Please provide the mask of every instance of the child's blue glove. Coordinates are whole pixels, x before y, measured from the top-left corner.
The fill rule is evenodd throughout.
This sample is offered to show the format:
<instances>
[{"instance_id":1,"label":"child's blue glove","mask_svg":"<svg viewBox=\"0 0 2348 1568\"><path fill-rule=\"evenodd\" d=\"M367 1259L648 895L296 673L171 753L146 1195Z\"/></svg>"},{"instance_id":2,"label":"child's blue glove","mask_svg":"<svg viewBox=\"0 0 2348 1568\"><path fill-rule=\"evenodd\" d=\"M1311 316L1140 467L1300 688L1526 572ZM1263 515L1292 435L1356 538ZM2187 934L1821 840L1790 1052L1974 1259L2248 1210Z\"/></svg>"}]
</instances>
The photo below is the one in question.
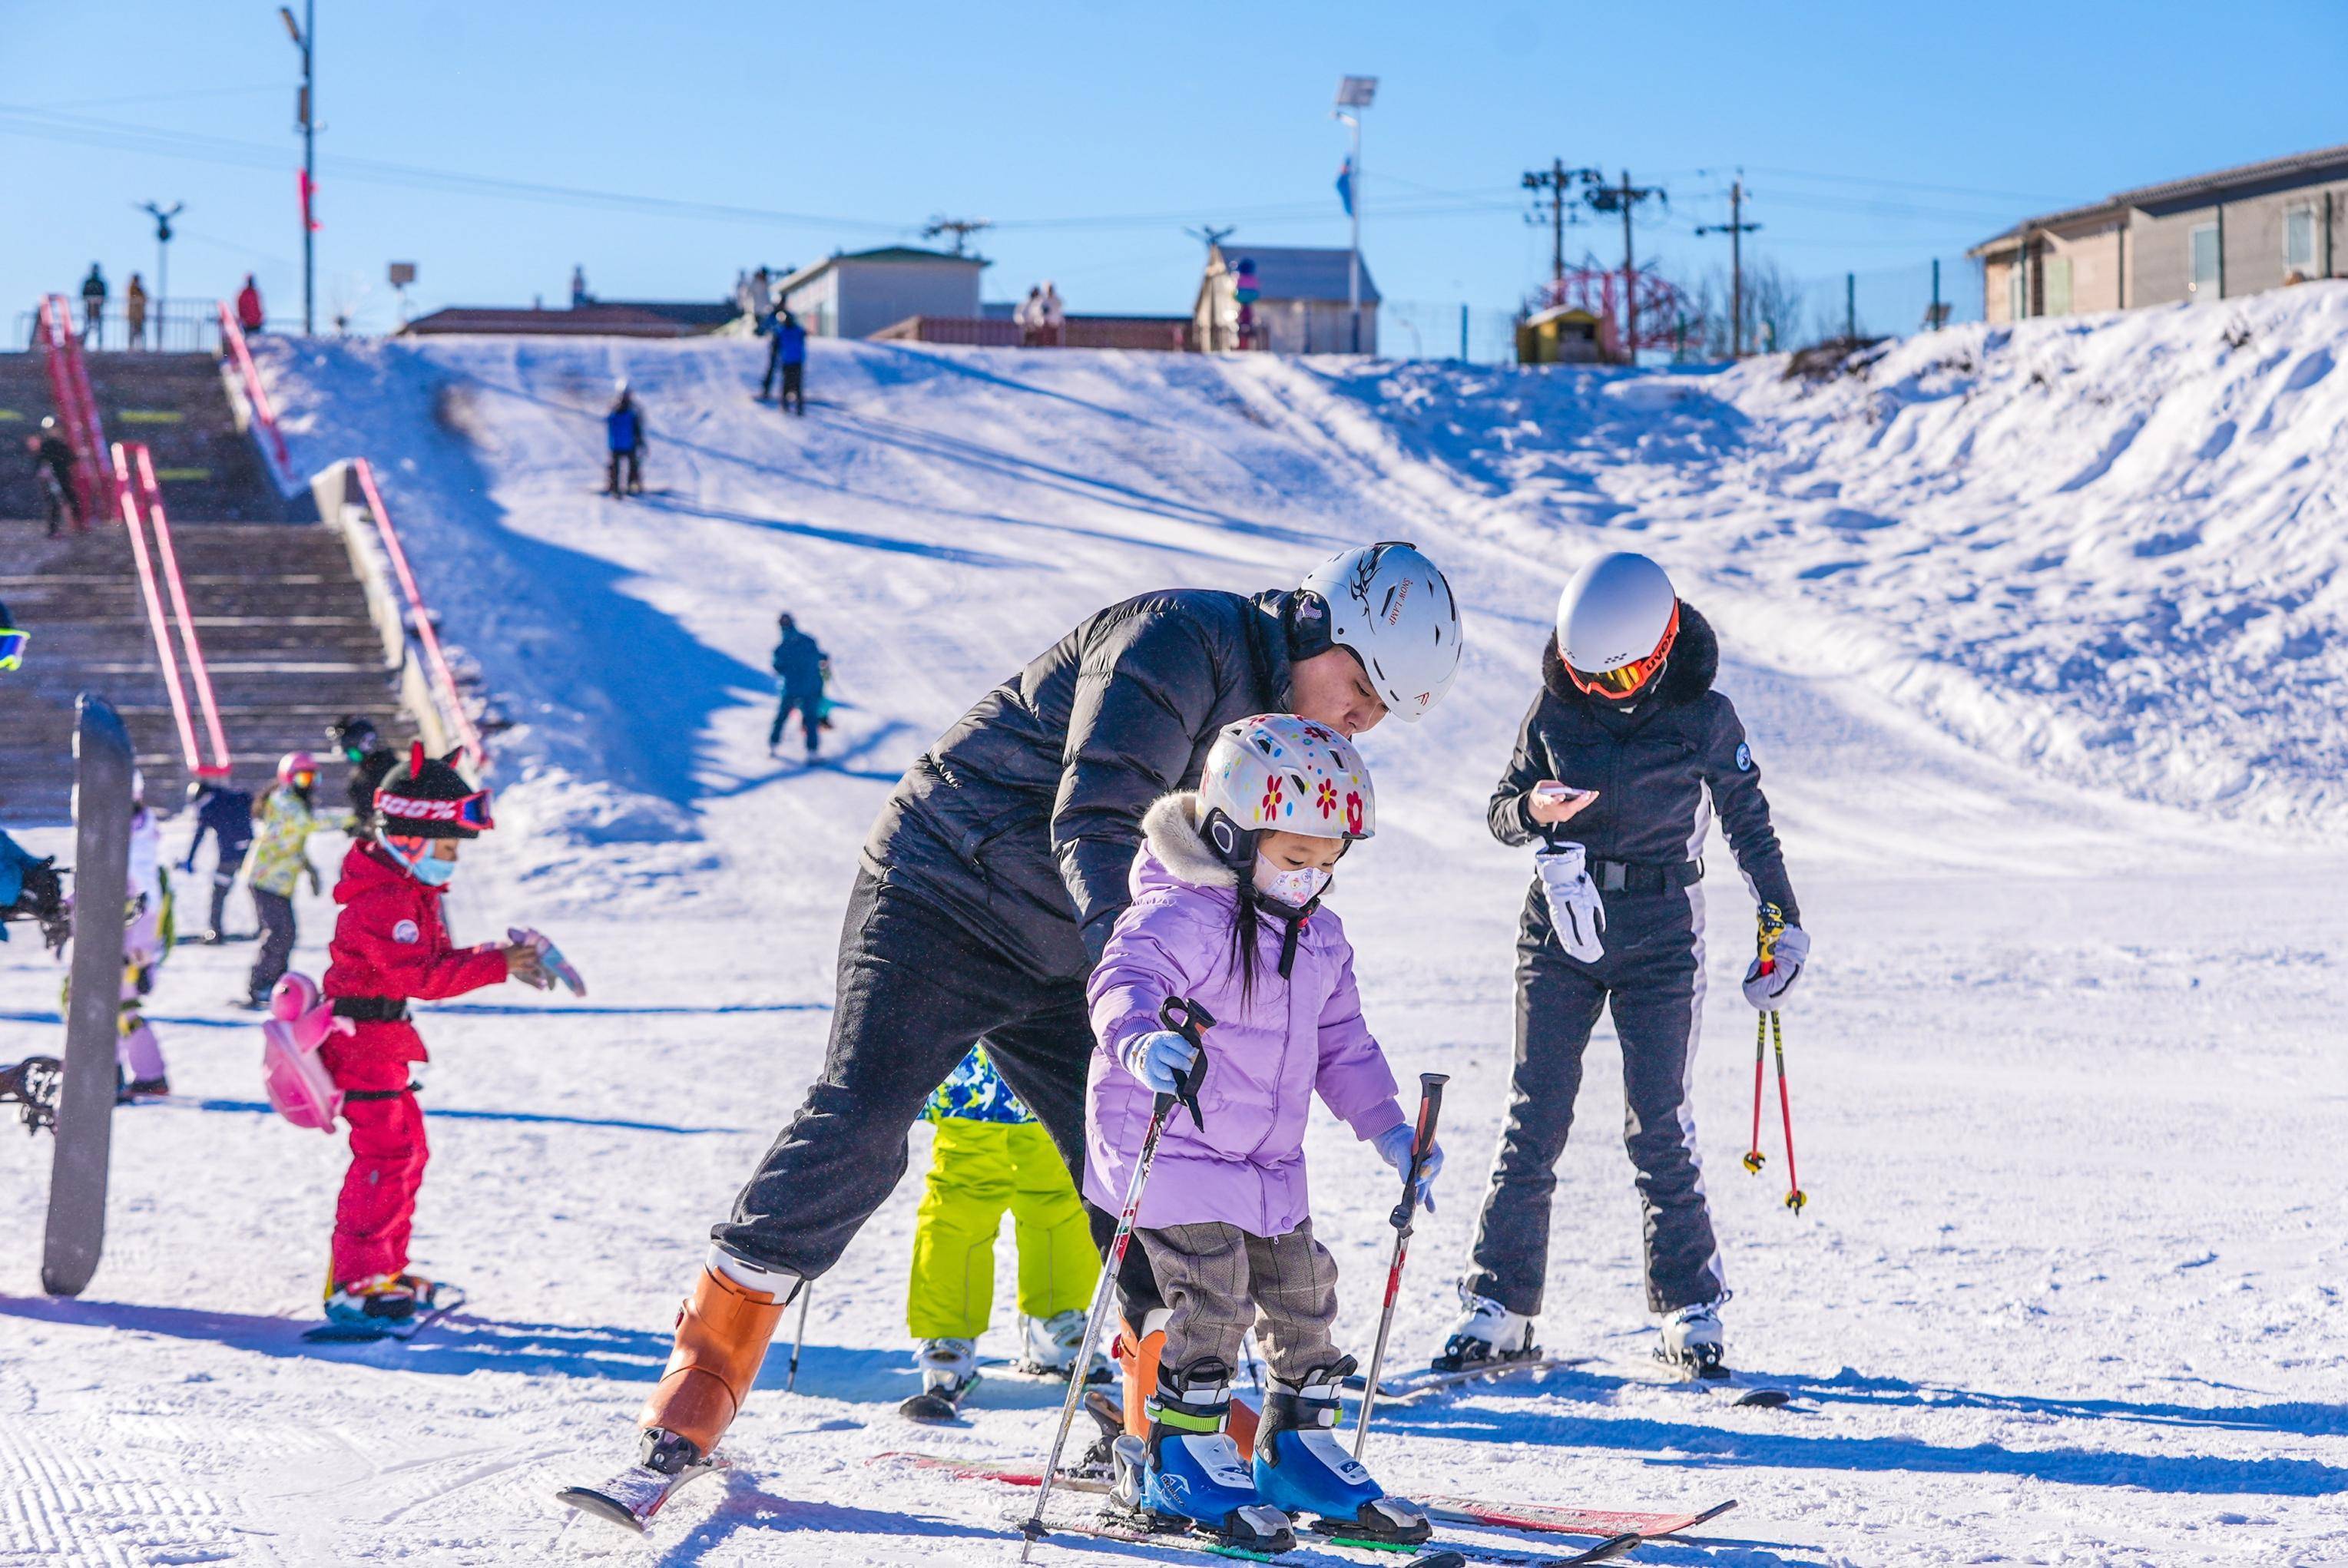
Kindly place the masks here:
<instances>
[{"instance_id":1,"label":"child's blue glove","mask_svg":"<svg viewBox=\"0 0 2348 1568\"><path fill-rule=\"evenodd\" d=\"M1120 1051L1121 1065L1156 1093L1179 1093L1184 1077L1196 1059L1197 1050L1179 1034L1167 1030L1130 1036Z\"/></svg>"},{"instance_id":2,"label":"child's blue glove","mask_svg":"<svg viewBox=\"0 0 2348 1568\"><path fill-rule=\"evenodd\" d=\"M1407 1173L1415 1142L1416 1131L1410 1122L1401 1122L1372 1139L1373 1146L1383 1160L1398 1173ZM1420 1165L1416 1192L1417 1202L1430 1214L1436 1212L1432 1197L1433 1184L1442 1166L1444 1157L1439 1144L1430 1144Z\"/></svg>"}]
</instances>

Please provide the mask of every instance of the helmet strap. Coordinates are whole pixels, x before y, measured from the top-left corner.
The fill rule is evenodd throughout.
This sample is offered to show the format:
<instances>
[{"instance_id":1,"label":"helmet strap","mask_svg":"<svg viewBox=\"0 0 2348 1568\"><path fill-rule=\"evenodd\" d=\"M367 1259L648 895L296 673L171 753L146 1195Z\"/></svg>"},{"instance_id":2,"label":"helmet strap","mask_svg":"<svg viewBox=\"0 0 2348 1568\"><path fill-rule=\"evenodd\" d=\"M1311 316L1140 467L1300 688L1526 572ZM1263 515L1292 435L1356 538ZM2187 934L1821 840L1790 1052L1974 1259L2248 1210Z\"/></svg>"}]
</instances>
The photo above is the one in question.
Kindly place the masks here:
<instances>
[{"instance_id":1,"label":"helmet strap","mask_svg":"<svg viewBox=\"0 0 2348 1568\"><path fill-rule=\"evenodd\" d=\"M1257 853L1257 834L1255 830L1242 827L1219 807L1210 807L1200 826L1201 838L1219 863L1237 873L1243 886L1251 882Z\"/></svg>"}]
</instances>

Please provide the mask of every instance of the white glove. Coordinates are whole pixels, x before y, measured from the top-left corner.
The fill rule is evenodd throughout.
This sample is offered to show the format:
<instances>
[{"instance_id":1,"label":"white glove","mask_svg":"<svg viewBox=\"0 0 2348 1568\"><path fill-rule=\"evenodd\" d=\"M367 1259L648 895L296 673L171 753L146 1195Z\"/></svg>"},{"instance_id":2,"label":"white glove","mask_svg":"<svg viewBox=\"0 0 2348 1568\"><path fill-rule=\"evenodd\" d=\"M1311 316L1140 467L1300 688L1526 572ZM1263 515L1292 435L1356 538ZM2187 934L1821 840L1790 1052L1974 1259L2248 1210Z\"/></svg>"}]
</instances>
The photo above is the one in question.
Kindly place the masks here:
<instances>
[{"instance_id":1,"label":"white glove","mask_svg":"<svg viewBox=\"0 0 2348 1568\"><path fill-rule=\"evenodd\" d=\"M1547 895L1552 923L1560 943L1570 956L1588 964L1603 958L1604 949L1600 938L1607 925L1602 900L1586 868L1584 845L1569 842L1539 852L1535 866Z\"/></svg>"},{"instance_id":2,"label":"white glove","mask_svg":"<svg viewBox=\"0 0 2348 1568\"><path fill-rule=\"evenodd\" d=\"M1411 1123L1402 1121L1372 1139L1374 1150L1399 1174L1407 1172L1416 1132ZM1420 1165L1416 1194L1418 1203L1430 1214L1436 1211L1432 1197L1433 1183L1442 1168L1444 1155L1438 1143L1430 1145Z\"/></svg>"},{"instance_id":3,"label":"white glove","mask_svg":"<svg viewBox=\"0 0 2348 1568\"><path fill-rule=\"evenodd\" d=\"M1785 996L1801 976L1810 952L1810 938L1798 926L1788 926L1780 933L1776 943L1773 970L1765 976L1761 971L1758 955L1752 960L1743 982L1744 996L1756 1009L1765 1012L1783 1010Z\"/></svg>"},{"instance_id":4,"label":"white glove","mask_svg":"<svg viewBox=\"0 0 2348 1568\"><path fill-rule=\"evenodd\" d=\"M1197 1055L1197 1050L1180 1034L1169 1030L1155 1030L1129 1037L1120 1052L1120 1061L1127 1070L1156 1093L1178 1093Z\"/></svg>"}]
</instances>

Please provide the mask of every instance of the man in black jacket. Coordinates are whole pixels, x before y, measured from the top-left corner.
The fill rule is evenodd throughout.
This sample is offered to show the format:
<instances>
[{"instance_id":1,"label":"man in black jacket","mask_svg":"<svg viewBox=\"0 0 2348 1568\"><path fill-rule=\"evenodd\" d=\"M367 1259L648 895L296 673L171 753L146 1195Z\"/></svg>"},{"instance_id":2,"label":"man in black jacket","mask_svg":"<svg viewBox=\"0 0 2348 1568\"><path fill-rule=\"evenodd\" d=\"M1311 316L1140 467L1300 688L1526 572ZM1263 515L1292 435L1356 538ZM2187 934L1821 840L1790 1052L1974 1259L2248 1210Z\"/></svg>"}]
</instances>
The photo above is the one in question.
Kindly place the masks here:
<instances>
[{"instance_id":1,"label":"man in black jacket","mask_svg":"<svg viewBox=\"0 0 2348 1568\"><path fill-rule=\"evenodd\" d=\"M27 437L26 446L32 456L35 473L44 494L47 537L57 538L64 523L69 521L78 529L83 522L77 486L75 452L60 435L55 416L44 416L38 434Z\"/></svg>"},{"instance_id":2,"label":"man in black jacket","mask_svg":"<svg viewBox=\"0 0 2348 1568\"><path fill-rule=\"evenodd\" d=\"M375 823L375 794L387 774L403 761L398 753L382 743L376 726L365 716L354 714L327 726L327 738L353 769L345 786L354 818L353 835L363 835Z\"/></svg>"},{"instance_id":3,"label":"man in black jacket","mask_svg":"<svg viewBox=\"0 0 2348 1568\"><path fill-rule=\"evenodd\" d=\"M1442 697L1457 668L1460 631L1447 585L1433 565L1409 545L1382 544L1340 554L1294 589L1254 595L1171 589L1100 610L979 702L912 764L884 806L867 841L843 927L829 1056L803 1106L742 1192L681 1315L669 1370L639 1415L645 1466L673 1475L715 1447L750 1385L782 1309L804 1281L826 1271L906 1170L908 1131L930 1093L980 1040L1006 1082L1045 1126L1073 1172L1082 1168L1084 1087L1093 1047L1083 985L1123 907L1144 811L1165 792L1196 784L1206 753L1224 725L1262 712L1290 710L1353 736L1395 711L1413 722ZM1128 1299L1150 1287L1128 1273Z\"/></svg>"},{"instance_id":4,"label":"man in black jacket","mask_svg":"<svg viewBox=\"0 0 2348 1568\"><path fill-rule=\"evenodd\" d=\"M1581 1078L1581 1058L1601 1009L1611 1009L1622 1052L1630 1151L1645 1215L1645 1277L1651 1310L1666 1315L1661 1355L1694 1376L1725 1376L1717 1306L1726 1290L1703 1185L1687 1094L1705 986L1701 853L1715 811L1756 901L1776 905L1788 924L1780 974L1748 978L1746 993L1757 1006L1778 1007L1807 959L1807 942L1748 743L1732 702L1713 687L1719 656L1714 630L1647 558L1621 552L1598 558L1568 584L1542 662L1543 682L1488 808L1491 832L1504 845L1544 845L1521 916L1517 960L1516 1059L1509 1111L1461 1294L1467 1307L1436 1366L1444 1369L1529 1353L1545 1283L1551 1197Z\"/></svg>"}]
</instances>

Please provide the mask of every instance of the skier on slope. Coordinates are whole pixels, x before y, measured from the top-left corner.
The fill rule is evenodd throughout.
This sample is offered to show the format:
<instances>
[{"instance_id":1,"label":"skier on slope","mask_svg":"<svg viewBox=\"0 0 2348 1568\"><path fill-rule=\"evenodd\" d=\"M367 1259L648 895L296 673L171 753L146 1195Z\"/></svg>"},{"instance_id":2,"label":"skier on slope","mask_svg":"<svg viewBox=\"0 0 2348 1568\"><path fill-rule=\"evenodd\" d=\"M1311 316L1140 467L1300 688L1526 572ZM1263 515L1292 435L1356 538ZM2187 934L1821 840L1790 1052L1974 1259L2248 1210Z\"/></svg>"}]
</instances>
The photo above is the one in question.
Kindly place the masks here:
<instances>
[{"instance_id":1,"label":"skier on slope","mask_svg":"<svg viewBox=\"0 0 2348 1568\"><path fill-rule=\"evenodd\" d=\"M441 899L457 869L460 843L492 826L489 792L469 786L448 759L430 759L418 741L406 764L386 778L374 803L381 825L373 835L355 838L345 856L334 896L340 907L321 989L337 1017L354 1020L353 1033L329 1035L318 1056L344 1097L353 1157L337 1204L324 1307L329 1321L359 1328L397 1324L431 1307L444 1286L407 1271L413 1213L428 1153L410 1066L429 1056L407 1011L409 999L441 999L517 979L543 989L551 982L536 947L526 941L457 948L448 933Z\"/></svg>"},{"instance_id":2,"label":"skier on slope","mask_svg":"<svg viewBox=\"0 0 2348 1568\"><path fill-rule=\"evenodd\" d=\"M642 460L646 435L643 411L633 397L628 382L623 378L616 382L614 401L605 415L608 457L607 496L622 497L623 471L626 495L639 495L643 492Z\"/></svg>"},{"instance_id":3,"label":"skier on slope","mask_svg":"<svg viewBox=\"0 0 2348 1568\"><path fill-rule=\"evenodd\" d=\"M1376 830L1374 788L1355 748L1331 730L1292 715L1271 713L1227 725L1206 757L1199 789L1165 795L1144 816L1145 847L1132 868L1133 900L1121 914L1086 989L1099 1047L1089 1073L1086 1195L1103 1208L1121 1207L1158 1095L1182 1092L1200 1050L1160 1020L1169 999L1193 1001L1210 1015L1195 1122L1178 1111L1163 1130L1135 1230L1169 1312L1146 1442L1128 1435L1115 1443L1117 1501L1151 1529L1184 1522L1247 1549L1284 1551L1295 1542L1287 1514L1312 1513L1358 1538L1417 1543L1433 1533L1424 1508L1385 1494L1365 1469L1328 1440L1354 1361L1334 1345L1337 1267L1308 1215L1303 1138L1315 1093L1397 1173L1409 1168L1416 1134L1395 1099L1395 1081L1364 1018L1344 929L1321 902L1341 857ZM1265 1348L1272 1378L1246 1463L1229 1431L1231 1373L1251 1321ZM1416 1194L1429 1209L1441 1152L1430 1150Z\"/></svg>"},{"instance_id":4,"label":"skier on slope","mask_svg":"<svg viewBox=\"0 0 2348 1568\"><path fill-rule=\"evenodd\" d=\"M819 753L824 713L824 689L829 678L830 661L818 642L797 626L794 615L787 610L778 615L779 640L769 661L778 684L778 704L768 739L769 756L778 755L786 725L795 712L798 714L804 738L806 757L812 762Z\"/></svg>"},{"instance_id":5,"label":"skier on slope","mask_svg":"<svg viewBox=\"0 0 2348 1568\"><path fill-rule=\"evenodd\" d=\"M38 433L26 437L26 447L32 457L36 479L44 496L47 538L58 538L66 522L71 522L77 529L83 525L76 476L77 456L71 446L63 437L54 415L44 416Z\"/></svg>"},{"instance_id":6,"label":"skier on slope","mask_svg":"<svg viewBox=\"0 0 2348 1568\"><path fill-rule=\"evenodd\" d=\"M306 852L312 834L330 825L353 830L347 819L336 825L318 815L314 796L317 765L311 753L297 750L280 758L276 784L261 804L256 815L261 825L250 860L247 879L261 928L261 944L248 979L248 995L236 1003L254 1011L265 1008L272 989L286 970L298 936L293 897L298 883L306 877L314 895L322 890L322 877Z\"/></svg>"},{"instance_id":7,"label":"skier on slope","mask_svg":"<svg viewBox=\"0 0 2348 1568\"><path fill-rule=\"evenodd\" d=\"M794 313L785 308L777 314L772 323L769 357L759 396L766 397L779 377L779 392L776 394L778 410L787 409L801 416L805 414L804 379L808 333Z\"/></svg>"},{"instance_id":8,"label":"skier on slope","mask_svg":"<svg viewBox=\"0 0 2348 1568\"><path fill-rule=\"evenodd\" d=\"M1581 1081L1583 1052L1601 1009L1611 1009L1623 1056L1629 1150L1645 1216L1645 1276L1650 1310L1665 1316L1656 1356L1691 1378L1727 1376L1719 1307L1728 1293L1702 1184L1689 1092L1704 986L1701 848L1715 809L1750 889L1788 920L1773 975L1748 971L1744 992L1756 1009L1780 1008L1809 950L1754 759L1732 701L1713 687L1720 653L1712 626L1676 595L1663 569L1642 555L1612 552L1587 563L1565 587L1541 663L1543 682L1488 808L1492 834L1508 845L1540 845L1517 944L1516 1055L1509 1113L1461 1292L1465 1308L1435 1367L1442 1370L1531 1354L1546 1276L1551 1194Z\"/></svg>"},{"instance_id":9,"label":"skier on slope","mask_svg":"<svg viewBox=\"0 0 2348 1568\"><path fill-rule=\"evenodd\" d=\"M1315 569L1299 589L1255 595L1177 589L1146 594L1100 610L983 699L915 762L880 812L850 899L839 958L839 989L824 1071L736 1201L679 1317L670 1367L640 1411L642 1464L613 1483L632 1497L665 1495L647 1479L696 1474L747 1396L780 1314L805 1280L827 1270L904 1172L907 1130L929 1095L979 1039L1009 1085L1043 1122L1074 1172L1083 1162L1082 1082L1094 1046L1082 985L1122 907L1145 809L1166 790L1191 784L1220 729L1244 715L1285 709L1351 735L1395 712L1414 722L1441 700L1458 667L1459 623L1443 576L1412 546L1387 543L1345 551ZM1154 1336L1129 1335L1128 1419L1138 1421L1155 1377ZM1128 1327L1159 1307L1137 1250L1120 1282Z\"/></svg>"},{"instance_id":10,"label":"skier on slope","mask_svg":"<svg viewBox=\"0 0 2348 1568\"><path fill-rule=\"evenodd\" d=\"M900 1409L916 1419L949 1420L979 1377L975 1347L993 1312L994 1245L1005 1208L1013 1214L1016 1236L1019 1328L1025 1366L1045 1374L1071 1375L1100 1267L1082 1202L1050 1137L1003 1081L982 1047L974 1047L932 1095L923 1113L935 1129L932 1161L917 1215L908 1295L908 1327L918 1341L914 1360L923 1378L923 1391Z\"/></svg>"},{"instance_id":11,"label":"skier on slope","mask_svg":"<svg viewBox=\"0 0 2348 1568\"><path fill-rule=\"evenodd\" d=\"M186 875L194 876L196 856L207 833L213 838L216 855L212 875L208 925L199 939L209 946L227 941L225 927L226 901L252 839L252 799L250 793L231 788L224 781L199 776L187 785L187 799L197 814L196 830L180 867Z\"/></svg>"}]
</instances>

